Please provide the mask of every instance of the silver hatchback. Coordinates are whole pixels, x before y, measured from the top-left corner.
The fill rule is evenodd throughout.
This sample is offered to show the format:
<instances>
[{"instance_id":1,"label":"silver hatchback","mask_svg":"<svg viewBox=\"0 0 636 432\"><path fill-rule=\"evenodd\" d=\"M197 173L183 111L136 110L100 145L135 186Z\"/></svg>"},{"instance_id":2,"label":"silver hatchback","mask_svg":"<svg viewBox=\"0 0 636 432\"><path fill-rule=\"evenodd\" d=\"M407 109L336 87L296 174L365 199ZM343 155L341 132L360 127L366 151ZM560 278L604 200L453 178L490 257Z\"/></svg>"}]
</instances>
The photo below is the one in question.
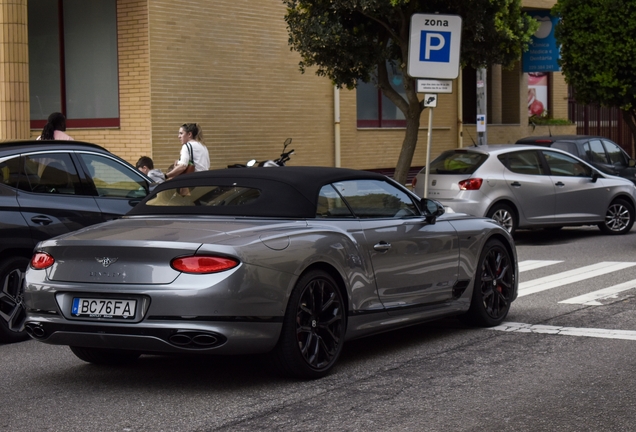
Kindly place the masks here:
<instances>
[{"instance_id":1,"label":"silver hatchback","mask_svg":"<svg viewBox=\"0 0 636 432\"><path fill-rule=\"evenodd\" d=\"M590 165L568 153L555 149L536 146L500 145L490 145L445 151L431 163L428 181L428 197L437 200L456 212L493 218L506 228L511 234L518 228L559 228L564 226L597 225L605 234L624 234L630 231L634 222L636 201L636 187L632 182L618 177L602 173ZM424 168L414 179L414 192L420 196L424 196L425 174Z\"/></svg>"}]
</instances>

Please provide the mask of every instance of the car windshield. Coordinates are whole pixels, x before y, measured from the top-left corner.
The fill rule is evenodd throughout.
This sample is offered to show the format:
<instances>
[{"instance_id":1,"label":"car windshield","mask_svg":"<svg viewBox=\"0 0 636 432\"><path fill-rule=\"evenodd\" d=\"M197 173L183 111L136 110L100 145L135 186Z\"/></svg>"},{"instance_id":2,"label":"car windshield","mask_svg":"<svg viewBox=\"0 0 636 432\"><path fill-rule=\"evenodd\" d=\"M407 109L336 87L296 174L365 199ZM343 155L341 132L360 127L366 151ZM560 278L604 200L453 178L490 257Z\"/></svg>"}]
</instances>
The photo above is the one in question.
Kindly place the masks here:
<instances>
[{"instance_id":1,"label":"car windshield","mask_svg":"<svg viewBox=\"0 0 636 432\"><path fill-rule=\"evenodd\" d=\"M484 162L488 158L488 154L470 152L458 150L451 150L443 153L430 164L431 169L430 173L435 174L473 174Z\"/></svg>"}]
</instances>

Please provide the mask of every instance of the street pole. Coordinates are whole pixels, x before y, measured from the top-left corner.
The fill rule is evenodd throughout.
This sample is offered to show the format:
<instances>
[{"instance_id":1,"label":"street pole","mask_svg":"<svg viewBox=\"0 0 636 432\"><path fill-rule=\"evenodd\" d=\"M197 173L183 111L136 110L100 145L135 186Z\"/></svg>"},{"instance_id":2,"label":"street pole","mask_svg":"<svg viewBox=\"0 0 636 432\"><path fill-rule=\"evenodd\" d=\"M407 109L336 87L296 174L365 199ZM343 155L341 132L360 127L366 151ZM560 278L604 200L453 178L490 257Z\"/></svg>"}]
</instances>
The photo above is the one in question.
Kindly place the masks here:
<instances>
[{"instance_id":1,"label":"street pole","mask_svg":"<svg viewBox=\"0 0 636 432\"><path fill-rule=\"evenodd\" d=\"M478 145L487 145L487 133L486 129L487 121L487 68L479 68L476 72L476 78L477 86L476 90L477 108L477 125Z\"/></svg>"}]
</instances>

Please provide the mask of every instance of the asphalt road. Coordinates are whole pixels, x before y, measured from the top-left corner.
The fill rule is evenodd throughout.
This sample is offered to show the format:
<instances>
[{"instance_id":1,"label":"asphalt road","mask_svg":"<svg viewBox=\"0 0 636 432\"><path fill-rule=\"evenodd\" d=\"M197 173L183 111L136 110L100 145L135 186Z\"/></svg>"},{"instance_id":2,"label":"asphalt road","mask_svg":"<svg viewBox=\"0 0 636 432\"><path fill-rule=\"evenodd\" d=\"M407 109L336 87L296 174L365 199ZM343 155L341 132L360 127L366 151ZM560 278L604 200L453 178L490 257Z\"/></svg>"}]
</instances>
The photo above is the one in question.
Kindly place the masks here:
<instances>
[{"instance_id":1,"label":"asphalt road","mask_svg":"<svg viewBox=\"0 0 636 432\"><path fill-rule=\"evenodd\" d=\"M50 346L33 341L0 346L0 373L2 389L0 400L0 431L239 431L292 430L315 431L633 431L636 423L636 392L633 375L636 364L636 281L636 237L636 232L620 237L603 236L595 227L518 233L517 238L518 257L525 269L520 275L523 291L501 329L476 329L465 326L453 318L349 342L333 374L317 381L284 380L271 373L262 357L194 358L143 356L134 366L100 367L81 362L66 347ZM590 294L609 287L610 295ZM539 285L543 291L532 292Z\"/></svg>"}]
</instances>

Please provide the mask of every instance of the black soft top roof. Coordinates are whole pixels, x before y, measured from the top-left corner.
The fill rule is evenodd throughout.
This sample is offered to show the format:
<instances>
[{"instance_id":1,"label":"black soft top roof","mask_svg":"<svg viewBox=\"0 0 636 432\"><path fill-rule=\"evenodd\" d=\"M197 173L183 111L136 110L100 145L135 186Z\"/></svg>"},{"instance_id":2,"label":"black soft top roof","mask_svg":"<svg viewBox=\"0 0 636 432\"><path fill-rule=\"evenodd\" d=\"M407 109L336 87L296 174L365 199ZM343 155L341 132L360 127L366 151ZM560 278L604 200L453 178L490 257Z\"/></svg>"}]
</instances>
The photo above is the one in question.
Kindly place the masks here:
<instances>
[{"instance_id":1,"label":"black soft top roof","mask_svg":"<svg viewBox=\"0 0 636 432\"><path fill-rule=\"evenodd\" d=\"M205 171L180 176L158 185L148 197L130 211L127 215L156 214L196 214L267 217L304 218L313 218L316 214L317 201L320 189L325 185L341 181L356 179L388 180L386 176L372 172L330 167L280 167L260 168L236 168ZM197 186L237 186L258 189L261 193L260 197L251 203L239 206L210 206L194 207L160 206L144 205L161 191Z\"/></svg>"}]
</instances>

